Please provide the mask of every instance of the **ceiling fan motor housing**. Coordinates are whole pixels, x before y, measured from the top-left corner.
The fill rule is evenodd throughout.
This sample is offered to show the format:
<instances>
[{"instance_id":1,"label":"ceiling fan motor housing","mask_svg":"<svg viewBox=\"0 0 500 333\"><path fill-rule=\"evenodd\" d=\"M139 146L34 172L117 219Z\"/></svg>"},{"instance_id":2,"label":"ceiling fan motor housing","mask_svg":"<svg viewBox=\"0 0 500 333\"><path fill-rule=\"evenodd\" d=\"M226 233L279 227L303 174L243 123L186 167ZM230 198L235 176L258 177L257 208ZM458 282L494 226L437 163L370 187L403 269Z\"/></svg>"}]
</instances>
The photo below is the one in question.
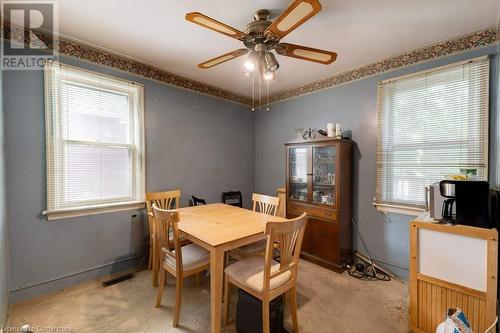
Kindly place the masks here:
<instances>
[{"instance_id":1,"label":"ceiling fan motor housing","mask_svg":"<svg viewBox=\"0 0 500 333\"><path fill-rule=\"evenodd\" d=\"M259 44L265 44L268 50L275 48L279 41L277 40L265 40L267 39L264 33L268 27L273 23L268 20L270 13L268 10L262 9L257 11L254 15L254 20L246 25L244 32L250 37L243 41L244 44L248 49L255 50L255 46Z\"/></svg>"}]
</instances>

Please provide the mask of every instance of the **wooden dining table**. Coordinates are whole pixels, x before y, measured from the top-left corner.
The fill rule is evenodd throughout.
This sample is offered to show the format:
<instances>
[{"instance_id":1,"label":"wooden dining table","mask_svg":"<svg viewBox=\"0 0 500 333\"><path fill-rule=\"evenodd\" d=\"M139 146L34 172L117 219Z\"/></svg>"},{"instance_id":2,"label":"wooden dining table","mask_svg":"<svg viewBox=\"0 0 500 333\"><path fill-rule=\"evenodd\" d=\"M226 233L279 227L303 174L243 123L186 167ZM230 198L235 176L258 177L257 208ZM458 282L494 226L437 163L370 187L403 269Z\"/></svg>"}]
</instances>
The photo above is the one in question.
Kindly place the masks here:
<instances>
[{"instance_id":1,"label":"wooden dining table","mask_svg":"<svg viewBox=\"0 0 500 333\"><path fill-rule=\"evenodd\" d=\"M206 249L210 252L210 281L211 303L211 333L221 332L221 322L225 252L260 240L265 239L265 226L267 221L286 221L281 217L271 216L245 209L220 203L189 207L179 209L180 217L179 228L185 238Z\"/></svg>"}]
</instances>

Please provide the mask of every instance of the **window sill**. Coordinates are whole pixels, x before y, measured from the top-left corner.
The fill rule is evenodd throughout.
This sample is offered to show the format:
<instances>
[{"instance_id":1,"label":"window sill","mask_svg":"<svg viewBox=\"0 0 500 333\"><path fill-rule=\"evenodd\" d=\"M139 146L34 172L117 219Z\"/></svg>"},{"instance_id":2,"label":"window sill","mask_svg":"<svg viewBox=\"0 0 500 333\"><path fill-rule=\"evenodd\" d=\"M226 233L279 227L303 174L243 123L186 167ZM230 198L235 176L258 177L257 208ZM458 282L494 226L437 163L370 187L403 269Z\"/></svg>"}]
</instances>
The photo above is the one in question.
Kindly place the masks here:
<instances>
[{"instance_id":1,"label":"window sill","mask_svg":"<svg viewBox=\"0 0 500 333\"><path fill-rule=\"evenodd\" d=\"M373 207L374 205L378 211L384 213L384 214L391 213L401 214L405 215L414 216L418 216L423 212L426 210L423 208L413 207L409 206L397 205L381 203L373 203Z\"/></svg>"},{"instance_id":2,"label":"window sill","mask_svg":"<svg viewBox=\"0 0 500 333\"><path fill-rule=\"evenodd\" d=\"M48 220L55 220L71 218L76 217L88 216L108 213L131 210L140 209L145 207L145 201L131 201L133 202L115 203L98 205L78 207L67 209L63 209L52 211L45 211L41 214L46 215Z\"/></svg>"}]
</instances>

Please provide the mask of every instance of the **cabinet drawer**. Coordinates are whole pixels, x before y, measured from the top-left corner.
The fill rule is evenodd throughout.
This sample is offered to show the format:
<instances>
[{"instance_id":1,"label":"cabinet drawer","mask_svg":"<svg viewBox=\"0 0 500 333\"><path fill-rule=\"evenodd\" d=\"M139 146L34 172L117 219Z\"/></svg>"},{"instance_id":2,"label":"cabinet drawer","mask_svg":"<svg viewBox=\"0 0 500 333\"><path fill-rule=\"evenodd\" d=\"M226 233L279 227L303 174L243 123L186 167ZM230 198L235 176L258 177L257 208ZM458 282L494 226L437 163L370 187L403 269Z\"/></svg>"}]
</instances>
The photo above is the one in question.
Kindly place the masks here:
<instances>
[{"instance_id":1,"label":"cabinet drawer","mask_svg":"<svg viewBox=\"0 0 500 333\"><path fill-rule=\"evenodd\" d=\"M306 206L294 204L288 204L287 209L287 213L295 215L301 215L304 211L309 215L307 216L315 217L326 220L337 221L337 210L331 210L326 208L318 207Z\"/></svg>"}]
</instances>

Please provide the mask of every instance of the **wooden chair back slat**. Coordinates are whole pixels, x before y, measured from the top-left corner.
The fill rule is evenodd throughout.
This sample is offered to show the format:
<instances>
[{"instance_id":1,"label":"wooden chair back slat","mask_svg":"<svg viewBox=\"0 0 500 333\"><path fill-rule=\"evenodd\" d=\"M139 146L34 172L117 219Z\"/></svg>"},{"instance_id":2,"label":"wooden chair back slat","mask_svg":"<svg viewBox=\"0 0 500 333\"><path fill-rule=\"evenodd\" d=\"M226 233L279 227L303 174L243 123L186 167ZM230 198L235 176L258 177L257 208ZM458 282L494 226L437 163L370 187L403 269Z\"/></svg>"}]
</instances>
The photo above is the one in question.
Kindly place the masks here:
<instances>
[{"instance_id":1,"label":"wooden chair back slat","mask_svg":"<svg viewBox=\"0 0 500 333\"><path fill-rule=\"evenodd\" d=\"M156 238L158 245L162 252L164 254L175 260L176 265L175 268L177 271L182 270L182 252L180 249L180 241L178 223L180 221L179 212L175 210L169 210L158 208L155 203L152 206L156 232Z\"/></svg>"},{"instance_id":2,"label":"wooden chair back slat","mask_svg":"<svg viewBox=\"0 0 500 333\"><path fill-rule=\"evenodd\" d=\"M307 221L307 214L303 213L300 217L283 222L267 222L266 227L267 243L266 247L264 273L264 293L269 291L270 280L288 271L292 274L291 279L295 281L297 273L297 268L302 242ZM280 257L280 265L279 269L271 274L271 269L273 261L273 251L275 247L278 249Z\"/></svg>"},{"instance_id":3,"label":"wooden chair back slat","mask_svg":"<svg viewBox=\"0 0 500 333\"><path fill-rule=\"evenodd\" d=\"M270 279L272 279L288 271L292 271L293 270L295 265L292 263L287 267L283 269L281 269L275 272L272 272L270 275Z\"/></svg>"},{"instance_id":4,"label":"wooden chair back slat","mask_svg":"<svg viewBox=\"0 0 500 333\"><path fill-rule=\"evenodd\" d=\"M174 255L171 251L163 250L162 248L162 252L167 256L174 260L176 260L175 253Z\"/></svg>"},{"instance_id":5,"label":"wooden chair back slat","mask_svg":"<svg viewBox=\"0 0 500 333\"><path fill-rule=\"evenodd\" d=\"M256 193L253 193L252 196L253 206L253 210L256 211L269 215L276 216L278 209L280 199L278 197L274 197L260 194Z\"/></svg>"},{"instance_id":6,"label":"wooden chair back slat","mask_svg":"<svg viewBox=\"0 0 500 333\"><path fill-rule=\"evenodd\" d=\"M170 190L172 191L154 192L150 192L146 193L146 197L147 211L152 213L152 205L155 204L158 208L167 210L172 209L179 209L179 203L181 194L181 190Z\"/></svg>"}]
</instances>

